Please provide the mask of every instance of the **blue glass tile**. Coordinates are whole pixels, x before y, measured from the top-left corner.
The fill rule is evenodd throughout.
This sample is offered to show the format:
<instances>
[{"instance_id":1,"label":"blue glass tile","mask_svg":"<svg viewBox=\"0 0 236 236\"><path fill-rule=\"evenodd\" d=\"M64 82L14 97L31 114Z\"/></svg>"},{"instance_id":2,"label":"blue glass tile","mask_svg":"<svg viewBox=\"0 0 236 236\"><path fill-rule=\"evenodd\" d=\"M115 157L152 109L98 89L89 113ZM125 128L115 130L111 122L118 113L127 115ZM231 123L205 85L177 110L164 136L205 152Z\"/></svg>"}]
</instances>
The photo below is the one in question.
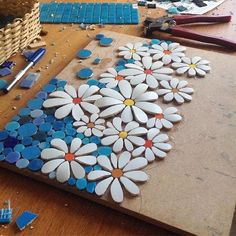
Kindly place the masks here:
<instances>
[{"instance_id":1,"label":"blue glass tile","mask_svg":"<svg viewBox=\"0 0 236 236\"><path fill-rule=\"evenodd\" d=\"M30 114L31 110L28 108L23 108L19 110L19 115L22 116L26 116Z\"/></svg>"},{"instance_id":2,"label":"blue glass tile","mask_svg":"<svg viewBox=\"0 0 236 236\"><path fill-rule=\"evenodd\" d=\"M96 182L89 182L88 184L87 182L86 191L90 193L94 193L96 185Z\"/></svg>"},{"instance_id":3,"label":"blue glass tile","mask_svg":"<svg viewBox=\"0 0 236 236\"><path fill-rule=\"evenodd\" d=\"M20 124L19 123L15 121L10 121L12 122L7 123L5 127L5 129L9 131L13 131L19 128L20 126Z\"/></svg>"},{"instance_id":4,"label":"blue glass tile","mask_svg":"<svg viewBox=\"0 0 236 236\"><path fill-rule=\"evenodd\" d=\"M68 179L68 184L72 186L74 186L76 183L76 179L72 177Z\"/></svg>"},{"instance_id":5,"label":"blue glass tile","mask_svg":"<svg viewBox=\"0 0 236 236\"><path fill-rule=\"evenodd\" d=\"M95 36L96 40L100 40L106 36L103 34L98 34Z\"/></svg>"},{"instance_id":6,"label":"blue glass tile","mask_svg":"<svg viewBox=\"0 0 236 236\"><path fill-rule=\"evenodd\" d=\"M87 184L87 180L84 178L80 178L82 179L78 179L76 182L76 187L80 190L82 190L86 188Z\"/></svg>"},{"instance_id":7,"label":"blue glass tile","mask_svg":"<svg viewBox=\"0 0 236 236\"><path fill-rule=\"evenodd\" d=\"M82 79L86 79L90 78L93 74L93 70L90 68L85 68L81 69L81 70L76 73L78 74L76 74L78 78Z\"/></svg>"},{"instance_id":8,"label":"blue glass tile","mask_svg":"<svg viewBox=\"0 0 236 236\"><path fill-rule=\"evenodd\" d=\"M128 59L127 62L128 63L134 64L135 62L135 60L133 59Z\"/></svg>"},{"instance_id":9,"label":"blue glass tile","mask_svg":"<svg viewBox=\"0 0 236 236\"><path fill-rule=\"evenodd\" d=\"M93 167L91 166L87 166L84 168L86 173L88 173L92 171L93 169Z\"/></svg>"},{"instance_id":10,"label":"blue glass tile","mask_svg":"<svg viewBox=\"0 0 236 236\"><path fill-rule=\"evenodd\" d=\"M0 141L1 141L5 140L8 136L8 132L4 130L2 131L0 131Z\"/></svg>"},{"instance_id":11,"label":"blue glass tile","mask_svg":"<svg viewBox=\"0 0 236 236\"><path fill-rule=\"evenodd\" d=\"M50 84L56 85L57 84L59 80L56 78L54 78L50 80L49 83Z\"/></svg>"},{"instance_id":12,"label":"blue glass tile","mask_svg":"<svg viewBox=\"0 0 236 236\"><path fill-rule=\"evenodd\" d=\"M89 143L89 138L84 138L82 141L82 142L84 145Z\"/></svg>"},{"instance_id":13,"label":"blue glass tile","mask_svg":"<svg viewBox=\"0 0 236 236\"><path fill-rule=\"evenodd\" d=\"M158 45L162 42L160 40L156 39L152 39L151 42L151 44L158 44Z\"/></svg>"},{"instance_id":14,"label":"blue glass tile","mask_svg":"<svg viewBox=\"0 0 236 236\"><path fill-rule=\"evenodd\" d=\"M76 55L79 59L85 59L89 58L92 54L93 53L89 50L85 49L82 49L78 51Z\"/></svg>"},{"instance_id":15,"label":"blue glass tile","mask_svg":"<svg viewBox=\"0 0 236 236\"><path fill-rule=\"evenodd\" d=\"M4 161L5 159L5 155L0 155L0 161Z\"/></svg>"},{"instance_id":16,"label":"blue glass tile","mask_svg":"<svg viewBox=\"0 0 236 236\"><path fill-rule=\"evenodd\" d=\"M84 134L80 133L77 133L76 137L82 139L80 140L84 139Z\"/></svg>"},{"instance_id":17,"label":"blue glass tile","mask_svg":"<svg viewBox=\"0 0 236 236\"><path fill-rule=\"evenodd\" d=\"M119 65L121 66L116 66L115 69L118 73L120 71L126 69L125 66Z\"/></svg>"},{"instance_id":18,"label":"blue glass tile","mask_svg":"<svg viewBox=\"0 0 236 236\"><path fill-rule=\"evenodd\" d=\"M48 132L52 129L52 127L51 123L47 122L46 123L42 123L39 127L39 131Z\"/></svg>"},{"instance_id":19,"label":"blue glass tile","mask_svg":"<svg viewBox=\"0 0 236 236\"><path fill-rule=\"evenodd\" d=\"M52 136L53 138L57 138L64 139L65 137L65 133L62 131L56 131Z\"/></svg>"},{"instance_id":20,"label":"blue glass tile","mask_svg":"<svg viewBox=\"0 0 236 236\"><path fill-rule=\"evenodd\" d=\"M70 129L73 128L73 125L69 123L67 124L66 125L66 129Z\"/></svg>"},{"instance_id":21,"label":"blue glass tile","mask_svg":"<svg viewBox=\"0 0 236 236\"><path fill-rule=\"evenodd\" d=\"M55 121L55 117L52 115L48 115L45 119L46 122L51 122Z\"/></svg>"},{"instance_id":22,"label":"blue glass tile","mask_svg":"<svg viewBox=\"0 0 236 236\"><path fill-rule=\"evenodd\" d=\"M73 117L69 116L68 116L63 119L66 124L71 123L74 121Z\"/></svg>"},{"instance_id":23,"label":"blue glass tile","mask_svg":"<svg viewBox=\"0 0 236 236\"><path fill-rule=\"evenodd\" d=\"M28 169L34 171L39 171L42 167L44 163L41 159L35 159L31 161L30 162L28 166Z\"/></svg>"},{"instance_id":24,"label":"blue glass tile","mask_svg":"<svg viewBox=\"0 0 236 236\"><path fill-rule=\"evenodd\" d=\"M55 91L56 89L56 85L52 84L48 84L44 86L43 89L44 92L51 93Z\"/></svg>"},{"instance_id":25,"label":"blue glass tile","mask_svg":"<svg viewBox=\"0 0 236 236\"><path fill-rule=\"evenodd\" d=\"M66 136L64 140L66 143L67 144L71 144L71 143L73 139L73 137L71 136Z\"/></svg>"},{"instance_id":26,"label":"blue glass tile","mask_svg":"<svg viewBox=\"0 0 236 236\"><path fill-rule=\"evenodd\" d=\"M38 140L33 140L32 142L32 146L36 146L41 142Z\"/></svg>"},{"instance_id":27,"label":"blue glass tile","mask_svg":"<svg viewBox=\"0 0 236 236\"><path fill-rule=\"evenodd\" d=\"M18 131L19 135L24 137L28 136L32 136L32 135L36 134L37 130L37 129L36 125L35 125L31 123L27 123L23 125L18 129Z\"/></svg>"},{"instance_id":28,"label":"blue glass tile","mask_svg":"<svg viewBox=\"0 0 236 236\"><path fill-rule=\"evenodd\" d=\"M30 160L35 159L39 157L41 152L39 148L36 146L28 146L30 147L26 147L21 153L23 158Z\"/></svg>"},{"instance_id":29,"label":"blue glass tile","mask_svg":"<svg viewBox=\"0 0 236 236\"><path fill-rule=\"evenodd\" d=\"M13 152L13 149L9 147L10 148L4 148L3 153L6 157L9 153Z\"/></svg>"},{"instance_id":30,"label":"blue glass tile","mask_svg":"<svg viewBox=\"0 0 236 236\"><path fill-rule=\"evenodd\" d=\"M40 141L41 142L46 140L47 136L47 134L45 132L41 131L37 132L33 137L34 139Z\"/></svg>"},{"instance_id":31,"label":"blue glass tile","mask_svg":"<svg viewBox=\"0 0 236 236\"><path fill-rule=\"evenodd\" d=\"M12 152L8 153L5 160L9 163L13 164L14 163L18 161L16 160L19 160L21 155L20 154L19 152Z\"/></svg>"},{"instance_id":32,"label":"blue glass tile","mask_svg":"<svg viewBox=\"0 0 236 236\"><path fill-rule=\"evenodd\" d=\"M90 141L91 143L100 144L101 143L101 139L100 138L96 136L92 136L91 138L90 136Z\"/></svg>"},{"instance_id":33,"label":"blue glass tile","mask_svg":"<svg viewBox=\"0 0 236 236\"><path fill-rule=\"evenodd\" d=\"M14 116L12 119L12 121L19 121L20 120L20 116Z\"/></svg>"},{"instance_id":34,"label":"blue glass tile","mask_svg":"<svg viewBox=\"0 0 236 236\"><path fill-rule=\"evenodd\" d=\"M41 91L37 93L36 96L37 98L46 99L48 95L47 94L46 92L42 91Z\"/></svg>"},{"instance_id":35,"label":"blue glass tile","mask_svg":"<svg viewBox=\"0 0 236 236\"><path fill-rule=\"evenodd\" d=\"M99 83L98 87L101 89L101 88L105 88L107 86L103 83Z\"/></svg>"},{"instance_id":36,"label":"blue glass tile","mask_svg":"<svg viewBox=\"0 0 236 236\"><path fill-rule=\"evenodd\" d=\"M87 83L89 86L96 85L100 84L99 83L99 81L98 80L90 79L92 80L88 80Z\"/></svg>"},{"instance_id":37,"label":"blue glass tile","mask_svg":"<svg viewBox=\"0 0 236 236\"><path fill-rule=\"evenodd\" d=\"M99 152L96 151L92 152L93 157L94 156L97 156L99 154L97 153Z\"/></svg>"},{"instance_id":38,"label":"blue glass tile","mask_svg":"<svg viewBox=\"0 0 236 236\"><path fill-rule=\"evenodd\" d=\"M120 59L117 63L116 65L119 66L123 66L128 63L127 62L125 59L124 59Z\"/></svg>"},{"instance_id":39,"label":"blue glass tile","mask_svg":"<svg viewBox=\"0 0 236 236\"><path fill-rule=\"evenodd\" d=\"M20 152L26 147L22 144L18 144L14 147L14 151L19 152Z\"/></svg>"},{"instance_id":40,"label":"blue glass tile","mask_svg":"<svg viewBox=\"0 0 236 236\"><path fill-rule=\"evenodd\" d=\"M19 140L13 137L7 137L4 141L4 147L7 148L14 148L16 144L20 143L19 142Z\"/></svg>"},{"instance_id":41,"label":"blue glass tile","mask_svg":"<svg viewBox=\"0 0 236 236\"><path fill-rule=\"evenodd\" d=\"M0 152L1 154L4 149L4 146L2 142L0 144Z\"/></svg>"},{"instance_id":42,"label":"blue glass tile","mask_svg":"<svg viewBox=\"0 0 236 236\"><path fill-rule=\"evenodd\" d=\"M99 42L101 46L110 46L112 44L113 40L112 38L108 38L104 37L105 38L102 38Z\"/></svg>"},{"instance_id":43,"label":"blue glass tile","mask_svg":"<svg viewBox=\"0 0 236 236\"><path fill-rule=\"evenodd\" d=\"M52 137L47 137L46 140L46 142L52 142L50 141L54 138Z\"/></svg>"},{"instance_id":44,"label":"blue glass tile","mask_svg":"<svg viewBox=\"0 0 236 236\"><path fill-rule=\"evenodd\" d=\"M31 111L31 113L30 114L32 118L42 117L41 116L43 115L43 111L39 109L38 109Z\"/></svg>"},{"instance_id":45,"label":"blue glass tile","mask_svg":"<svg viewBox=\"0 0 236 236\"><path fill-rule=\"evenodd\" d=\"M95 170L101 170L102 169L100 165L96 165L92 168Z\"/></svg>"},{"instance_id":46,"label":"blue glass tile","mask_svg":"<svg viewBox=\"0 0 236 236\"><path fill-rule=\"evenodd\" d=\"M59 82L58 80L57 86L59 87L63 87L64 89L64 87L67 83L67 81L61 80Z\"/></svg>"},{"instance_id":47,"label":"blue glass tile","mask_svg":"<svg viewBox=\"0 0 236 236\"><path fill-rule=\"evenodd\" d=\"M11 74L11 70L9 68L5 67L6 68L0 68L0 77L6 76ZM0 82L0 87L2 85L3 87L4 83L5 82Z\"/></svg>"},{"instance_id":48,"label":"blue glass tile","mask_svg":"<svg viewBox=\"0 0 236 236\"><path fill-rule=\"evenodd\" d=\"M26 168L29 164L29 160L25 159L21 158L23 159L19 159L16 163L16 166L20 169Z\"/></svg>"},{"instance_id":49,"label":"blue glass tile","mask_svg":"<svg viewBox=\"0 0 236 236\"><path fill-rule=\"evenodd\" d=\"M46 133L50 136L56 132L55 130L51 130Z\"/></svg>"},{"instance_id":50,"label":"blue glass tile","mask_svg":"<svg viewBox=\"0 0 236 236\"><path fill-rule=\"evenodd\" d=\"M33 110L36 109L41 109L42 108L43 100L39 98L34 98L36 99L29 100L29 102L27 104L29 108Z\"/></svg>"},{"instance_id":51,"label":"blue glass tile","mask_svg":"<svg viewBox=\"0 0 236 236\"><path fill-rule=\"evenodd\" d=\"M32 137L23 137L22 142L23 145L27 146L31 145L33 140Z\"/></svg>"},{"instance_id":52,"label":"blue glass tile","mask_svg":"<svg viewBox=\"0 0 236 236\"><path fill-rule=\"evenodd\" d=\"M56 172L55 171L51 171L53 172L49 173L49 175L48 175L50 179L55 179L56 177Z\"/></svg>"},{"instance_id":53,"label":"blue glass tile","mask_svg":"<svg viewBox=\"0 0 236 236\"><path fill-rule=\"evenodd\" d=\"M35 126L39 126L44 123L45 123L44 119L40 117L37 117L39 118L35 118L33 121L33 124L37 125Z\"/></svg>"},{"instance_id":54,"label":"blue glass tile","mask_svg":"<svg viewBox=\"0 0 236 236\"><path fill-rule=\"evenodd\" d=\"M70 136L74 136L77 132L77 130L73 128L66 128L66 134Z\"/></svg>"},{"instance_id":55,"label":"blue glass tile","mask_svg":"<svg viewBox=\"0 0 236 236\"><path fill-rule=\"evenodd\" d=\"M49 142L42 142L38 145L41 150L45 149L50 147L50 146Z\"/></svg>"},{"instance_id":56,"label":"blue glass tile","mask_svg":"<svg viewBox=\"0 0 236 236\"><path fill-rule=\"evenodd\" d=\"M18 132L16 131L11 131L9 134L10 137L15 137L15 139L18 135Z\"/></svg>"},{"instance_id":57,"label":"blue glass tile","mask_svg":"<svg viewBox=\"0 0 236 236\"><path fill-rule=\"evenodd\" d=\"M55 121L53 124L53 129L57 131L58 130L62 130L64 127L64 123L61 121Z\"/></svg>"},{"instance_id":58,"label":"blue glass tile","mask_svg":"<svg viewBox=\"0 0 236 236\"><path fill-rule=\"evenodd\" d=\"M5 80L0 80L0 90L4 89L8 84L7 83Z\"/></svg>"},{"instance_id":59,"label":"blue glass tile","mask_svg":"<svg viewBox=\"0 0 236 236\"><path fill-rule=\"evenodd\" d=\"M102 146L98 148L98 154L101 155L110 156L110 155L112 152L112 148L107 146Z\"/></svg>"},{"instance_id":60,"label":"blue glass tile","mask_svg":"<svg viewBox=\"0 0 236 236\"><path fill-rule=\"evenodd\" d=\"M32 119L30 116L22 116L18 122L21 126L22 125L26 123L30 123Z\"/></svg>"}]
</instances>

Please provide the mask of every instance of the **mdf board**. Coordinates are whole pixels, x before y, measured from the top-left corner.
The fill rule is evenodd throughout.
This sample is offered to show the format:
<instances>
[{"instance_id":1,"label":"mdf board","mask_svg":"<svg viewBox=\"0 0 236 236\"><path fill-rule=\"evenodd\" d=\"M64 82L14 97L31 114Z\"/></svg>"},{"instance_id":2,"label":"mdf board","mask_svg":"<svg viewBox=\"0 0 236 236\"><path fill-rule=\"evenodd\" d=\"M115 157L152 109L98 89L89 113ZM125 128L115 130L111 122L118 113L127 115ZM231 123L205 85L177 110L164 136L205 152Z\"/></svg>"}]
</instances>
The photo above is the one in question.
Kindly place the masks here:
<instances>
[{"instance_id":1,"label":"mdf board","mask_svg":"<svg viewBox=\"0 0 236 236\"><path fill-rule=\"evenodd\" d=\"M236 181L235 153L236 115L236 96L234 76L235 58L231 56L187 47L186 55L190 57L199 56L210 61L212 70L205 78L199 79L180 77L189 81L189 86L194 88L193 101L177 107L184 119L168 133L173 148L163 161L155 161L147 166L144 170L149 176L149 182L139 185L141 194L135 198L125 194L124 201L120 204L113 203L108 194L101 198L59 183L55 180L51 180L46 176L39 173L33 173L26 170L20 170L4 162L0 162L1 166L63 189L144 220L167 228L177 232L184 232L196 235L228 235L229 233L234 212L236 191L235 187ZM85 48L93 51L93 56L81 62L77 59L72 60L56 77L60 79L69 81L75 87L85 82L76 78L76 72L85 67L92 67L94 74L92 78L96 78L108 68L113 66L118 62L117 53L118 47L128 43L143 42L148 43L149 39L140 38L107 31L101 32L115 41L110 47L100 47L98 41L93 41ZM103 58L99 65L91 65L95 57ZM163 107L168 106L162 103L162 97L157 102Z\"/></svg>"}]
</instances>

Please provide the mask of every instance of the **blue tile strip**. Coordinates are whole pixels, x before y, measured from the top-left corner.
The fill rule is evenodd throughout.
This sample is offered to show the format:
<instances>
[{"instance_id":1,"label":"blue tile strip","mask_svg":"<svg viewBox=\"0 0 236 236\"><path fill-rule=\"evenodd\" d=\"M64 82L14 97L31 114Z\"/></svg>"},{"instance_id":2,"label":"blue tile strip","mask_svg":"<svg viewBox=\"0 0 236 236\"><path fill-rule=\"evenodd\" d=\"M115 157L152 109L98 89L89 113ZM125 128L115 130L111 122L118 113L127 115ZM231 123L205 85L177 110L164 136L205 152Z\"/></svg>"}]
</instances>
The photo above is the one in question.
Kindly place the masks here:
<instances>
[{"instance_id":1,"label":"blue tile strip","mask_svg":"<svg viewBox=\"0 0 236 236\"><path fill-rule=\"evenodd\" d=\"M60 3L53 2L49 3L40 3L40 23L76 23L97 24L101 23L106 24L138 24L139 22L138 12L138 8L133 7L133 4L129 3Z\"/></svg>"}]
</instances>

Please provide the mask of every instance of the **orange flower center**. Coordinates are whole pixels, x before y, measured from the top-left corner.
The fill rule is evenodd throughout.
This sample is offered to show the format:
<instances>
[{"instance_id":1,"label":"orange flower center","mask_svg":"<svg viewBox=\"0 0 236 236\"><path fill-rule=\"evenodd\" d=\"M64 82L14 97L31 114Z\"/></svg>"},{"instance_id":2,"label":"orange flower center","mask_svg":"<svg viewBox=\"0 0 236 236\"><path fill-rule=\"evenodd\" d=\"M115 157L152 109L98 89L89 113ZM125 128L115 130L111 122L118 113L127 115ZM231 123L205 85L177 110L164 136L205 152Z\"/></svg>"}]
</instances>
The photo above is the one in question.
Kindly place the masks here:
<instances>
[{"instance_id":1,"label":"orange flower center","mask_svg":"<svg viewBox=\"0 0 236 236\"><path fill-rule=\"evenodd\" d=\"M144 73L148 75L148 74L152 74L152 70L148 69L144 70Z\"/></svg>"},{"instance_id":2,"label":"orange flower center","mask_svg":"<svg viewBox=\"0 0 236 236\"><path fill-rule=\"evenodd\" d=\"M78 104L81 103L81 98L74 98L73 101L74 104Z\"/></svg>"},{"instance_id":3,"label":"orange flower center","mask_svg":"<svg viewBox=\"0 0 236 236\"><path fill-rule=\"evenodd\" d=\"M115 77L115 80L120 81L124 79L124 77L118 75L118 76Z\"/></svg>"},{"instance_id":4,"label":"orange flower center","mask_svg":"<svg viewBox=\"0 0 236 236\"><path fill-rule=\"evenodd\" d=\"M75 155L72 153L66 153L65 156L65 160L67 161L71 161L75 159Z\"/></svg>"},{"instance_id":5,"label":"orange flower center","mask_svg":"<svg viewBox=\"0 0 236 236\"><path fill-rule=\"evenodd\" d=\"M164 50L163 53L167 55L170 55L172 52L169 50Z\"/></svg>"},{"instance_id":6,"label":"orange flower center","mask_svg":"<svg viewBox=\"0 0 236 236\"><path fill-rule=\"evenodd\" d=\"M159 113L155 115L155 118L160 120L165 117L164 116L162 113L161 113Z\"/></svg>"},{"instance_id":7,"label":"orange flower center","mask_svg":"<svg viewBox=\"0 0 236 236\"><path fill-rule=\"evenodd\" d=\"M113 169L112 174L113 177L115 178L119 178L123 175L123 171L120 169Z\"/></svg>"},{"instance_id":8,"label":"orange flower center","mask_svg":"<svg viewBox=\"0 0 236 236\"><path fill-rule=\"evenodd\" d=\"M173 88L172 91L173 93L177 93L178 91L178 89L177 88Z\"/></svg>"},{"instance_id":9,"label":"orange flower center","mask_svg":"<svg viewBox=\"0 0 236 236\"><path fill-rule=\"evenodd\" d=\"M150 140L146 140L144 145L146 149L147 148L151 148L153 146L153 142Z\"/></svg>"},{"instance_id":10,"label":"orange flower center","mask_svg":"<svg viewBox=\"0 0 236 236\"><path fill-rule=\"evenodd\" d=\"M94 126L94 123L91 122L87 124L87 127L90 128L94 128L95 124Z\"/></svg>"}]
</instances>

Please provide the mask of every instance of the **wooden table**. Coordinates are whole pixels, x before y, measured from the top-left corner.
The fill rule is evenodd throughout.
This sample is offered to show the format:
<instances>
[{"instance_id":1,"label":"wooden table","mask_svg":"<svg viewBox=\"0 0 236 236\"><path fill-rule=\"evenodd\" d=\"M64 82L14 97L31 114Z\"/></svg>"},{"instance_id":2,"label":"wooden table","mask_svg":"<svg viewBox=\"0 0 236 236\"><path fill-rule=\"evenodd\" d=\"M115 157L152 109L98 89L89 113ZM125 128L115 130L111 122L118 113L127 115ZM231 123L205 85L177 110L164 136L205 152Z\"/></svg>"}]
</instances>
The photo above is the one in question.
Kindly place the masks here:
<instances>
[{"instance_id":1,"label":"wooden table","mask_svg":"<svg viewBox=\"0 0 236 236\"><path fill-rule=\"evenodd\" d=\"M14 215L13 222L17 216L25 210L29 210L39 214L39 218L29 227L22 232L21 235L107 235L175 235L170 232L128 216L122 214L71 194L54 188L8 171L1 169L0 176L0 203L10 198L14 211ZM93 31L89 31L81 30L78 25L45 25L42 27L50 33L42 39L47 42L47 53L43 60L31 71L41 70L41 77L37 85L28 91L22 90L18 87L15 88L7 95L0 97L0 113L1 121L0 128L3 128L7 121L16 114L21 107L25 106L28 100L33 97L36 92L63 68L73 59L77 50L87 45L90 41L101 29L98 27ZM225 3L213 11L208 15L227 14L231 14L233 18L231 23L227 24L220 24L209 26L190 26L200 32L223 36L230 39L234 39L236 27L236 17L232 14L236 9L236 2L232 0L227 0ZM105 29L138 36L142 36L142 26L118 26L106 26ZM186 40L176 39L178 41L188 46L217 50L226 53L233 53L215 46L190 42ZM165 13L161 10L140 8L140 20L143 21L147 15L156 17ZM14 223L0 228L0 235L15 235L20 233ZM20 55L11 58L16 61L17 65L14 69L13 76L26 64ZM168 39L174 39L169 36L164 34L156 35L157 38ZM15 98L17 94L22 94L22 99L16 102ZM232 231L232 235L236 234L233 223ZM10 80L12 76L5 79Z\"/></svg>"}]
</instances>

